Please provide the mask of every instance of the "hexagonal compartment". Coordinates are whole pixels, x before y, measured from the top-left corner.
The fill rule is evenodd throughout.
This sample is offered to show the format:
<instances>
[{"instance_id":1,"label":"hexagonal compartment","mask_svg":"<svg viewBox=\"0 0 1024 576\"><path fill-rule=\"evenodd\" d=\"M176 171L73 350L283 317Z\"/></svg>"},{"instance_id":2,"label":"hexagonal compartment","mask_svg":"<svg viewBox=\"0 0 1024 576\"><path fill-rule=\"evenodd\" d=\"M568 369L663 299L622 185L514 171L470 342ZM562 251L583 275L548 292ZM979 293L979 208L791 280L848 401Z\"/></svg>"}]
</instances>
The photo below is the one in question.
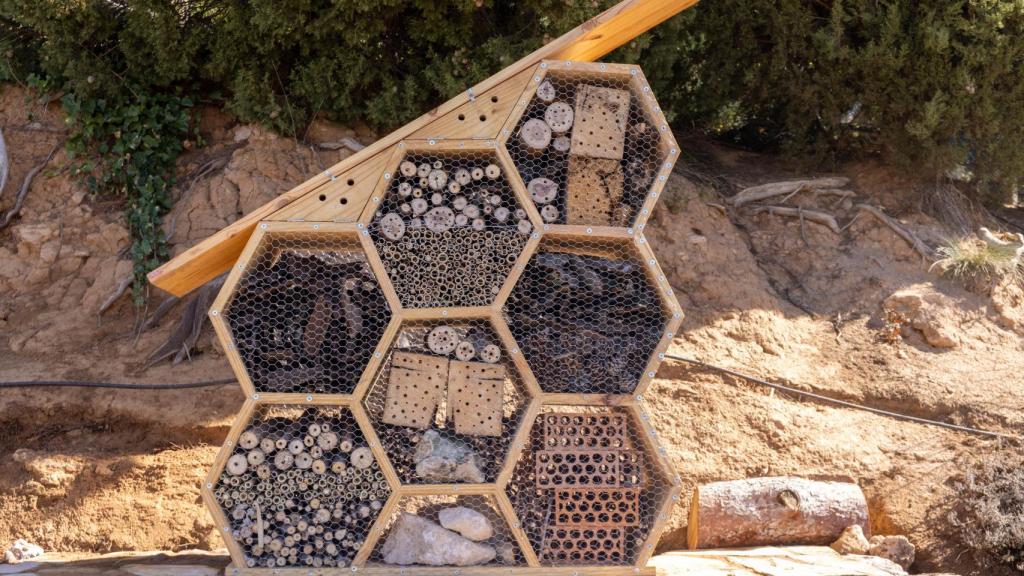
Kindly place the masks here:
<instances>
[{"instance_id":1,"label":"hexagonal compartment","mask_svg":"<svg viewBox=\"0 0 1024 576\"><path fill-rule=\"evenodd\" d=\"M207 498L212 512L221 514L231 529L223 535L230 542L235 565L241 567L343 567L351 564L391 492L368 441L348 407L288 405L258 405L234 443L223 448L230 453L212 476L215 480L208 489Z\"/></svg>"},{"instance_id":2,"label":"hexagonal compartment","mask_svg":"<svg viewBox=\"0 0 1024 576\"><path fill-rule=\"evenodd\" d=\"M462 148L448 142L424 148L409 144L401 149L376 194L379 203L371 203L361 220L366 224L403 307L418 308L489 305L504 284L515 263L526 247L533 226L509 177L509 169L498 156L494 147Z\"/></svg>"},{"instance_id":3,"label":"hexagonal compartment","mask_svg":"<svg viewBox=\"0 0 1024 576\"><path fill-rule=\"evenodd\" d=\"M547 566L574 565L632 565L639 561L643 552L653 549L652 533L655 523L664 520L677 492L662 461L654 451L650 437L637 420L632 409L594 406L544 406L533 422L526 447L520 454L506 489L518 520L541 564Z\"/></svg>"},{"instance_id":4,"label":"hexagonal compartment","mask_svg":"<svg viewBox=\"0 0 1024 576\"><path fill-rule=\"evenodd\" d=\"M367 567L410 566L414 567L441 566L484 566L488 567L525 566L526 561L521 548L502 513L493 495L431 495L427 496L400 496L368 562Z\"/></svg>"},{"instance_id":5,"label":"hexagonal compartment","mask_svg":"<svg viewBox=\"0 0 1024 576\"><path fill-rule=\"evenodd\" d=\"M363 401L365 409L396 473L403 484L487 483L495 481L504 462L510 445L530 401L530 395L509 352L509 346L498 335L487 318L403 322L393 339Z\"/></svg>"},{"instance_id":6,"label":"hexagonal compartment","mask_svg":"<svg viewBox=\"0 0 1024 576\"><path fill-rule=\"evenodd\" d=\"M643 227L678 152L666 121L639 69L634 66L576 62L544 62L523 97L527 102L517 108L506 124L504 144L545 223L596 226Z\"/></svg>"},{"instance_id":7,"label":"hexagonal compartment","mask_svg":"<svg viewBox=\"0 0 1024 576\"><path fill-rule=\"evenodd\" d=\"M223 289L229 295L221 315L235 347L227 346L226 353L238 355L255 392L329 393L338 394L352 393L369 363L391 317L391 308L379 283L369 264L354 226L347 232L315 231L306 223L306 231L283 231L288 223L270 223L271 228L252 240L256 246L236 284L227 283Z\"/></svg>"},{"instance_id":8,"label":"hexagonal compartment","mask_svg":"<svg viewBox=\"0 0 1024 576\"><path fill-rule=\"evenodd\" d=\"M513 288L503 310L508 325L542 391L554 393L607 394L631 394L651 374L658 361L657 352L671 341L670 333L681 315L653 258L644 256L631 238L609 239L548 234L542 241Z\"/></svg>"}]
</instances>

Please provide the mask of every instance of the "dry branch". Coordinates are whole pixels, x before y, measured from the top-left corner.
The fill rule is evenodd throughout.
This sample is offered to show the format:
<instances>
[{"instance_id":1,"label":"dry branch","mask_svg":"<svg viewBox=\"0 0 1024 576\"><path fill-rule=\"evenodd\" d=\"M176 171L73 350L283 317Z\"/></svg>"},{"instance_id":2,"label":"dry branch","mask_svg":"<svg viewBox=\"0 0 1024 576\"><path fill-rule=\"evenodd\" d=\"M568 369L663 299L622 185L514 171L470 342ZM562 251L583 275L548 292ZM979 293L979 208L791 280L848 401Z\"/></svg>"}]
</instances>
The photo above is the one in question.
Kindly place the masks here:
<instances>
[{"instance_id":1,"label":"dry branch","mask_svg":"<svg viewBox=\"0 0 1024 576\"><path fill-rule=\"evenodd\" d=\"M107 310L126 292L128 287L132 285L134 277L131 273L128 276L120 280L113 291L108 298L104 300L99 309L97 314L102 315Z\"/></svg>"},{"instance_id":2,"label":"dry branch","mask_svg":"<svg viewBox=\"0 0 1024 576\"><path fill-rule=\"evenodd\" d=\"M730 199L734 206L738 207L751 202L781 195L794 193L806 189L832 189L841 188L849 184L849 179L844 177L827 177L807 180L798 180L770 183L743 189Z\"/></svg>"},{"instance_id":3,"label":"dry branch","mask_svg":"<svg viewBox=\"0 0 1024 576\"><path fill-rule=\"evenodd\" d=\"M866 500L860 488L852 483L815 481L792 477L770 477L717 482L695 488L692 496L688 530L688 545L691 549L704 548L724 548L792 544L825 545L831 543L850 525L859 525L868 533L868 512Z\"/></svg>"},{"instance_id":4,"label":"dry branch","mask_svg":"<svg viewBox=\"0 0 1024 576\"><path fill-rule=\"evenodd\" d=\"M7 181L9 170L9 162L6 147L6 145L2 130L0 130L0 197L1 197Z\"/></svg>"},{"instance_id":5,"label":"dry branch","mask_svg":"<svg viewBox=\"0 0 1024 576\"><path fill-rule=\"evenodd\" d=\"M912 232L904 227L897 221L883 212L881 208L865 204L858 204L857 208L870 214L893 230L898 235L903 239L916 251L927 260L931 260L934 256L934 251Z\"/></svg>"},{"instance_id":6,"label":"dry branch","mask_svg":"<svg viewBox=\"0 0 1024 576\"><path fill-rule=\"evenodd\" d=\"M836 219L831 215L824 212L809 210L796 207L774 206L758 206L753 211L754 214L766 212L772 215L800 218L802 220L810 221L829 228L834 233L839 234L840 230Z\"/></svg>"},{"instance_id":7,"label":"dry branch","mask_svg":"<svg viewBox=\"0 0 1024 576\"><path fill-rule=\"evenodd\" d=\"M346 148L354 152L358 152L365 148L366 146L354 138L348 137L344 137L337 141L325 142L317 144L317 148L328 150L337 150L341 148Z\"/></svg>"},{"instance_id":8,"label":"dry branch","mask_svg":"<svg viewBox=\"0 0 1024 576\"><path fill-rule=\"evenodd\" d=\"M6 227L20 212L25 198L32 182L36 176L49 162L63 143L58 143L50 152L44 161L30 170L27 174L15 199L14 205L4 216L0 223L0 230Z\"/></svg>"}]
</instances>

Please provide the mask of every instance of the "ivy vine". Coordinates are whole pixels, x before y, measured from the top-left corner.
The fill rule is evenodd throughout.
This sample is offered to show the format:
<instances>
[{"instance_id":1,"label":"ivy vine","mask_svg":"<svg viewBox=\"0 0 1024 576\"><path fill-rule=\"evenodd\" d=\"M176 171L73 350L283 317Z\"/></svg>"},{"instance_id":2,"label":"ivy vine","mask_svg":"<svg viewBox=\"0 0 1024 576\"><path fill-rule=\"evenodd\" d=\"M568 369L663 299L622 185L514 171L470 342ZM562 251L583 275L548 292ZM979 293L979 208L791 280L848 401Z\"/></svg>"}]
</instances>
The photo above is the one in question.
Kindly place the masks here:
<instances>
[{"instance_id":1,"label":"ivy vine","mask_svg":"<svg viewBox=\"0 0 1024 576\"><path fill-rule=\"evenodd\" d=\"M69 93L62 98L67 123L73 130L66 146L73 174L82 179L91 194L122 198L131 240L130 255L133 262L133 294L136 305L141 306L145 301L146 274L168 259L168 248L161 224L161 218L170 208L175 166L189 132L191 100L186 97L162 94L148 94L139 90L129 90L133 96L115 100L100 98L83 98Z\"/></svg>"}]
</instances>

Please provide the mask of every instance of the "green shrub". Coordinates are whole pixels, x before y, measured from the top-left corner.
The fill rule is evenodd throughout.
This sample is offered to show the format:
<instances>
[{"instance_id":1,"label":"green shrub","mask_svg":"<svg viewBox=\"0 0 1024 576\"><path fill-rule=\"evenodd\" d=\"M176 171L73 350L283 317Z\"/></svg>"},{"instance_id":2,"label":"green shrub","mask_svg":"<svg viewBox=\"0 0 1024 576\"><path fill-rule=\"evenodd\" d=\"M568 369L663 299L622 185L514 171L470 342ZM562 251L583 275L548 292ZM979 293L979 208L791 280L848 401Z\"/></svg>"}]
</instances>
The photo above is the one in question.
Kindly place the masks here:
<instances>
[{"instance_id":1,"label":"green shrub","mask_svg":"<svg viewBox=\"0 0 1024 576\"><path fill-rule=\"evenodd\" d=\"M638 55L663 105L674 113L678 125L691 125L776 147L785 152L825 163L850 156L877 153L932 180L961 165L968 169L976 195L989 202L1007 202L1024 179L1024 3L999 0L946 0L940 3L903 0L716 0L702 3L654 32Z\"/></svg>"},{"instance_id":2,"label":"green shrub","mask_svg":"<svg viewBox=\"0 0 1024 576\"><path fill-rule=\"evenodd\" d=\"M952 170L969 175L974 195L992 203L1009 200L1024 178L1024 3L1005 0L708 0L656 28L608 58L642 63L664 108L679 128L701 130L798 157L825 169L842 158L878 154L934 181ZM19 79L34 71L81 98L125 98L125 86L139 86L143 92L200 94L223 103L243 121L261 121L284 133L302 136L309 120L318 113L339 121L365 120L382 129L399 125L473 84L611 4L613 0L138 0L125 3L106 0L8 0L0 3L0 79Z\"/></svg>"}]
</instances>

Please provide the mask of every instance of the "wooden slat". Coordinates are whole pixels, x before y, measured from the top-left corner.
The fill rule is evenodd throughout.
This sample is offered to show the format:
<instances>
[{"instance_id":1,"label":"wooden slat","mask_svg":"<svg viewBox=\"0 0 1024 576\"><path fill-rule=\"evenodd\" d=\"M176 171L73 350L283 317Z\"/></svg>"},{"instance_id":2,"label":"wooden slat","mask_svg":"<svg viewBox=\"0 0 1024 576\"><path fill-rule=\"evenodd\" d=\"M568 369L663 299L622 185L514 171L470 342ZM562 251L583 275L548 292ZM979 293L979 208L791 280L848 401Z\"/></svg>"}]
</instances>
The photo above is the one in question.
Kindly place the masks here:
<instances>
[{"instance_id":1,"label":"wooden slat","mask_svg":"<svg viewBox=\"0 0 1024 576\"><path fill-rule=\"evenodd\" d=\"M673 15L695 4L699 0L624 0L618 4L530 54L473 87L473 94L482 94L550 58L589 61L599 58ZM226 270L234 263L257 223L298 199L330 182L329 176L325 173L316 176L238 220L150 273L148 278L152 284L175 295L182 296L201 286ZM469 101L468 91L456 96L447 102L341 162L330 169L331 174L345 173Z\"/></svg>"}]
</instances>

